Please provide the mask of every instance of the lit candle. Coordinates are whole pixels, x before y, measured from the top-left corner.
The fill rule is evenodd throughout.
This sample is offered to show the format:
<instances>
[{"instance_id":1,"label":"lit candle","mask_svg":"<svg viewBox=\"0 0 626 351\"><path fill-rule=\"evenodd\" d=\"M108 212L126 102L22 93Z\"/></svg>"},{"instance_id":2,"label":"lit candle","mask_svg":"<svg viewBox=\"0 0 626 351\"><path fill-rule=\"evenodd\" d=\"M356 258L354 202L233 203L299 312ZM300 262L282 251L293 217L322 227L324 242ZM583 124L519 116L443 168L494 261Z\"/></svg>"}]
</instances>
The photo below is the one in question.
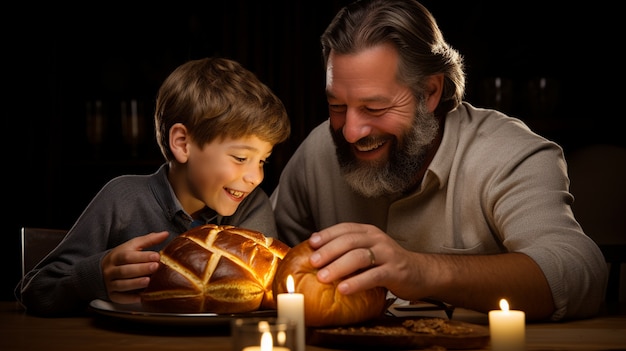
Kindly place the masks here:
<instances>
[{"instance_id":1,"label":"lit candle","mask_svg":"<svg viewBox=\"0 0 626 351\"><path fill-rule=\"evenodd\" d=\"M290 274L286 282L288 293L282 293L277 295L277 310L278 318L283 318L294 321L296 324L296 351L305 351L305 330L304 307L304 295L299 293L295 293L295 286L293 278Z\"/></svg>"},{"instance_id":2,"label":"lit candle","mask_svg":"<svg viewBox=\"0 0 626 351\"><path fill-rule=\"evenodd\" d=\"M501 310L495 310L489 311L489 324L491 343L491 349L495 351L521 351L525 350L525 314L523 311L509 310L508 302L504 299L500 299L500 306Z\"/></svg>"},{"instance_id":3,"label":"lit candle","mask_svg":"<svg viewBox=\"0 0 626 351\"><path fill-rule=\"evenodd\" d=\"M274 347L273 345L273 341L272 336L270 332L265 331L262 335L261 340L260 346L252 346L246 347L242 350L245 351L291 351L287 348L283 347Z\"/></svg>"}]
</instances>

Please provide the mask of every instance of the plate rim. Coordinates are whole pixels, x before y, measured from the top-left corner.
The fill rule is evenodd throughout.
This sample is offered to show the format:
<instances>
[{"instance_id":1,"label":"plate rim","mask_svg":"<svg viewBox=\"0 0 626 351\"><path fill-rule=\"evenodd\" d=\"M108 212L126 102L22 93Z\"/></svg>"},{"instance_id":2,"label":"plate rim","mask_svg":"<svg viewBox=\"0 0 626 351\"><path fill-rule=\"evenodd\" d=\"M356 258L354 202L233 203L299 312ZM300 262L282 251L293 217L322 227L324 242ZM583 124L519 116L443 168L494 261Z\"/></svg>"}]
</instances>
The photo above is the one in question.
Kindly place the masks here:
<instances>
[{"instance_id":1,"label":"plate rim","mask_svg":"<svg viewBox=\"0 0 626 351\"><path fill-rule=\"evenodd\" d=\"M230 324L231 321L237 318L276 317L276 310L266 310L254 311L246 313L221 314L213 313L182 313L152 312L143 310L140 303L128 304L120 304L100 299L95 299L89 302L89 308L97 314L128 320L159 324L177 324L181 325L200 324Z\"/></svg>"}]
</instances>

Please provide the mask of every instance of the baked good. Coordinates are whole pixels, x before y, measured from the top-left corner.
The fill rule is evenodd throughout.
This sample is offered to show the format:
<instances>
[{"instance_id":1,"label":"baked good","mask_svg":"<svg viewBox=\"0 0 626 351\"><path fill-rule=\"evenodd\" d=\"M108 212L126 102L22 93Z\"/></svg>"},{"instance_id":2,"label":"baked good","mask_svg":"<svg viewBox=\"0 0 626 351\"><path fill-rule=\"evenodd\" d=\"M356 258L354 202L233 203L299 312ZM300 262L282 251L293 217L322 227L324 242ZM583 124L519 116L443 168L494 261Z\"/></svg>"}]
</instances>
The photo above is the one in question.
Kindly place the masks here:
<instances>
[{"instance_id":1,"label":"baked good","mask_svg":"<svg viewBox=\"0 0 626 351\"><path fill-rule=\"evenodd\" d=\"M362 322L381 316L384 312L386 307L386 289L381 287L374 288L354 294L344 295L338 292L336 288L340 281L336 281L332 283L323 283L318 280L316 275L318 270L310 264L309 258L313 251L308 242L304 241L294 247L286 254L278 268L274 279L273 290L275 295L287 292L286 282L289 275L294 278L295 292L304 294L305 314L305 323L307 327L339 326Z\"/></svg>"},{"instance_id":2,"label":"baked good","mask_svg":"<svg viewBox=\"0 0 626 351\"><path fill-rule=\"evenodd\" d=\"M249 312L261 309L276 309L276 304L271 290L274 276L278 265L290 248L285 243L253 230L226 225L219 226L211 224L196 227L176 237L160 251L160 264L158 270L152 274L149 285L140 294L143 308L149 311L185 313L238 313Z\"/></svg>"}]
</instances>

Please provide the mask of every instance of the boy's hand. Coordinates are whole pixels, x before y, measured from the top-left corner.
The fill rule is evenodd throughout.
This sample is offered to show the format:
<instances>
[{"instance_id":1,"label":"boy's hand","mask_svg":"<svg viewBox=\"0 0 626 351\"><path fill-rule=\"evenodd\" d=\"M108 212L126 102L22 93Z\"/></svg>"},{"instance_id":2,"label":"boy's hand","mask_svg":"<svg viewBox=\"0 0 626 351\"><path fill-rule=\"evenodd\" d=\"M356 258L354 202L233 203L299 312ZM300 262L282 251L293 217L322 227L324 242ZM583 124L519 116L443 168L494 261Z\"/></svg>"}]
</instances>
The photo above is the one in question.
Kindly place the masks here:
<instances>
[{"instance_id":1,"label":"boy's hand","mask_svg":"<svg viewBox=\"0 0 626 351\"><path fill-rule=\"evenodd\" d=\"M157 270L160 257L159 252L149 251L143 251L143 249L160 243L167 239L169 233L165 231L162 232L152 233L132 239L114 248L103 258L102 265L102 272L109 298L112 302L124 304L141 302L137 291L146 288L150 280L150 275Z\"/></svg>"}]
</instances>

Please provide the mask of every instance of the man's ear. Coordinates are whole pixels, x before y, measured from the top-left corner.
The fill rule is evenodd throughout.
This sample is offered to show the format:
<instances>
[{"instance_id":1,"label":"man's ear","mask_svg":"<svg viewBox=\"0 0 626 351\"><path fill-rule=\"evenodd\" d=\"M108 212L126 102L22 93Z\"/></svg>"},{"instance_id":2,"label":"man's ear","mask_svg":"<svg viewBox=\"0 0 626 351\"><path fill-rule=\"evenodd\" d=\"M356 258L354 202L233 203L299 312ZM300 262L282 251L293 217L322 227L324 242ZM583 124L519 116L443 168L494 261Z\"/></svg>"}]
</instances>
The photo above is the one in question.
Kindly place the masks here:
<instances>
[{"instance_id":1,"label":"man's ear","mask_svg":"<svg viewBox=\"0 0 626 351\"><path fill-rule=\"evenodd\" d=\"M186 163L189 156L191 139L187 129L182 123L176 123L170 128L169 133L169 143L171 151L175 158L179 163Z\"/></svg>"},{"instance_id":2,"label":"man's ear","mask_svg":"<svg viewBox=\"0 0 626 351\"><path fill-rule=\"evenodd\" d=\"M437 74L429 77L427 82L426 89L426 94L425 99L427 108L429 112L434 112L440 101L443 89L444 79L444 74Z\"/></svg>"}]
</instances>

